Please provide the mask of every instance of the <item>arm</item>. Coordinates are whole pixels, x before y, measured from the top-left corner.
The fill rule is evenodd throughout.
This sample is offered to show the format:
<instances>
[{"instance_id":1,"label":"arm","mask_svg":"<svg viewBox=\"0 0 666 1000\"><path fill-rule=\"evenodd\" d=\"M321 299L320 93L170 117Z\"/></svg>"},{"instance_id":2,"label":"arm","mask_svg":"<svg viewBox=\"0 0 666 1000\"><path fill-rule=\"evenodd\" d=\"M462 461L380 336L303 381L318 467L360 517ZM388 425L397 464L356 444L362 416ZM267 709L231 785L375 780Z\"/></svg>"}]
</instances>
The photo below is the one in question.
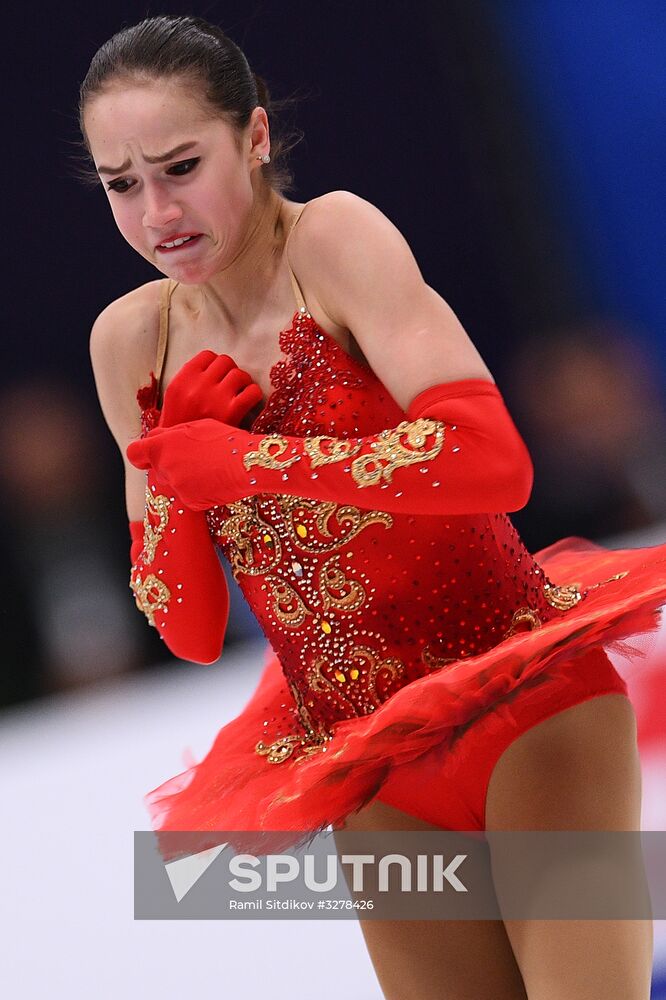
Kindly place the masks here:
<instances>
[{"instance_id":1,"label":"arm","mask_svg":"<svg viewBox=\"0 0 666 1000\"><path fill-rule=\"evenodd\" d=\"M158 469L193 509L201 509L260 492L279 492L399 512L462 513L517 510L527 502L532 484L531 460L483 360L448 304L424 282L406 241L389 220L370 204L347 192L334 192L313 201L302 214L289 245L290 261L323 319L352 330L371 367L406 414L406 421L375 436L342 440L324 437L301 439L250 435L206 421L152 434L128 450L128 458L139 467Z\"/></svg>"},{"instance_id":2,"label":"arm","mask_svg":"<svg viewBox=\"0 0 666 1000\"><path fill-rule=\"evenodd\" d=\"M144 613L149 624L154 626L172 653L180 659L207 664L216 662L222 651L229 611L229 600L226 580L211 539L205 514L185 508L168 487L161 484L151 472L147 478L144 520L130 520L131 556L130 584L138 609Z\"/></svg>"},{"instance_id":3,"label":"arm","mask_svg":"<svg viewBox=\"0 0 666 1000\"><path fill-rule=\"evenodd\" d=\"M181 423L169 429L157 429L127 448L128 459L138 466L148 468L168 482L191 510L203 510L259 493L278 493L399 513L450 514L503 512L520 509L528 500L532 483L532 463L495 385L483 379L467 379L431 387L418 395L409 406L405 422L368 437L342 439L323 436L300 438L278 435L255 435L209 419Z\"/></svg>"},{"instance_id":4,"label":"arm","mask_svg":"<svg viewBox=\"0 0 666 1000\"><path fill-rule=\"evenodd\" d=\"M136 392L152 365L157 341L157 283L150 283L114 302L103 311L93 325L90 340L90 355L101 408L124 460L126 503L132 545L130 583L138 606L176 657L202 663L214 663L221 653L228 615L228 594L225 577L209 533L205 515L185 508L171 499L175 495L153 476L138 471L125 459L125 450L130 442L137 439L141 431Z\"/></svg>"}]
</instances>

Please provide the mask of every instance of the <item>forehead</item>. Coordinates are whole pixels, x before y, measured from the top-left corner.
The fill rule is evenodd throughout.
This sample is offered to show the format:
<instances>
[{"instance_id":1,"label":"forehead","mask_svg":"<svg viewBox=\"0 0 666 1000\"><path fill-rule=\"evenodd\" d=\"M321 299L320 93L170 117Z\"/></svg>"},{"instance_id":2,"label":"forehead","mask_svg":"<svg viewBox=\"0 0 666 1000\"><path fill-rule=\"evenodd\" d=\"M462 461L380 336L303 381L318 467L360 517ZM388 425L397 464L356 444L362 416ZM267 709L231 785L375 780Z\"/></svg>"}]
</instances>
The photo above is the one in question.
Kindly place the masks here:
<instances>
[{"instance_id":1,"label":"forehead","mask_svg":"<svg viewBox=\"0 0 666 1000\"><path fill-rule=\"evenodd\" d=\"M115 82L90 100L85 109L84 117L85 127L94 157L99 162L119 154L121 160L128 144L136 144L142 152L151 155L160 154L187 139L202 139L214 134L222 136L231 130L223 118L206 109L191 88L176 80Z\"/></svg>"}]
</instances>

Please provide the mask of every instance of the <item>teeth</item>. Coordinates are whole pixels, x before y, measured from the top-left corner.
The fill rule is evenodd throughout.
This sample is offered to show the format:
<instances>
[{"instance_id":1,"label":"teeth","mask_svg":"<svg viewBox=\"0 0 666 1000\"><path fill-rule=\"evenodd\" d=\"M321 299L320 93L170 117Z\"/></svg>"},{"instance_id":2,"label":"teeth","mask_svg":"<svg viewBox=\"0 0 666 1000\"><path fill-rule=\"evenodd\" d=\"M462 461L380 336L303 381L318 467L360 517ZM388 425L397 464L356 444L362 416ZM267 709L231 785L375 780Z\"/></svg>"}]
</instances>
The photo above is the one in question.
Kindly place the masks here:
<instances>
[{"instance_id":1,"label":"teeth","mask_svg":"<svg viewBox=\"0 0 666 1000\"><path fill-rule=\"evenodd\" d=\"M189 236L188 237L180 238L172 242L167 242L160 245L165 248L172 248L176 246L180 246L195 237Z\"/></svg>"}]
</instances>

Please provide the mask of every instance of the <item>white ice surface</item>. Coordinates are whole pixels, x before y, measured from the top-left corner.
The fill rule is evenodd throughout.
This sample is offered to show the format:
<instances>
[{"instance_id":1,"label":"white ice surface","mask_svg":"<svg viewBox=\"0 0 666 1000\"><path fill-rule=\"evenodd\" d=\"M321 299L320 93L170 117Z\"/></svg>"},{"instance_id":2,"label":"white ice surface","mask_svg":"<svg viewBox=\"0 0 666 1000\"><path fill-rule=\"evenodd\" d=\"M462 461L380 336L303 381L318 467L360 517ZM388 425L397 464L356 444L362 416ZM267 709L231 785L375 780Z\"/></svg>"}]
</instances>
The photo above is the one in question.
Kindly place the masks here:
<instances>
[{"instance_id":1,"label":"white ice surface","mask_svg":"<svg viewBox=\"0 0 666 1000\"><path fill-rule=\"evenodd\" d=\"M191 998L217 1000L222 998L288 1000L304 994L323 1000L382 1000L358 925L352 920L140 921L133 917L133 831L150 829L142 798L145 792L183 769L182 750L189 748L197 760L205 754L219 728L243 708L263 668L266 645L263 641L226 652L219 664L208 668L189 664L121 678L75 694L60 695L0 714L0 801L2 805L2 859L0 991L14 1000L42 1000L43 996L111 1000ZM644 760L644 829L664 829L664 760L658 752ZM666 969L666 920L655 925L656 966Z\"/></svg>"},{"instance_id":2,"label":"white ice surface","mask_svg":"<svg viewBox=\"0 0 666 1000\"><path fill-rule=\"evenodd\" d=\"M62 695L0 715L0 800L2 804L2 859L0 992L13 1000L41 1000L45 997L110 1000L191 998L217 1000L225 998L287 1000L306 994L325 1000L382 1000L357 922L351 920L141 921L133 917L133 831L151 829L142 799L145 792L183 769L181 751L188 746L198 760L207 750L219 727L241 711L261 672L265 646L263 642L226 653L214 668L182 663L172 670L127 677L78 694Z\"/></svg>"}]
</instances>

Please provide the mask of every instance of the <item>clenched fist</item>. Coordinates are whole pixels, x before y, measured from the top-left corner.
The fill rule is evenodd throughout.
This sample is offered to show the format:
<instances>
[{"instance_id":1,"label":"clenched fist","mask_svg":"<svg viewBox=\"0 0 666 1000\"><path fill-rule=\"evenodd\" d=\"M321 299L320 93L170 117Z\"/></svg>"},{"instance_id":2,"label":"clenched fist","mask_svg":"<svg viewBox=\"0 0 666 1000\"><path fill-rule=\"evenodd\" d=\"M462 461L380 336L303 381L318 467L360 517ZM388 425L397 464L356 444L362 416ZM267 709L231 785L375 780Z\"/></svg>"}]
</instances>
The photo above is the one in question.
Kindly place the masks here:
<instances>
[{"instance_id":1,"label":"clenched fist","mask_svg":"<svg viewBox=\"0 0 666 1000\"><path fill-rule=\"evenodd\" d=\"M248 373L238 367L230 356L203 350L183 365L173 378L166 390L158 426L169 427L185 422L206 418L211 418L238 428L243 419L263 398L262 391Z\"/></svg>"}]
</instances>

